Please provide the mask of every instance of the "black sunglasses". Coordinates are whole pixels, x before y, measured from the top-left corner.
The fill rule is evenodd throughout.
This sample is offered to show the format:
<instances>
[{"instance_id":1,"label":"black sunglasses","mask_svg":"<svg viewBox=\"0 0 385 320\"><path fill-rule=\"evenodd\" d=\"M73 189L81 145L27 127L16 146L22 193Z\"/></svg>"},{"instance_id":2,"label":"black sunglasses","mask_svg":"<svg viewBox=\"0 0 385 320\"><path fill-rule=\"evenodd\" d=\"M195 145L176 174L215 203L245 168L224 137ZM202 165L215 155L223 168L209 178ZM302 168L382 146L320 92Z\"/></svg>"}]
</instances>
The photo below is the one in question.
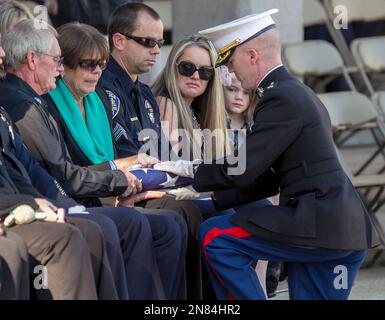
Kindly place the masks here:
<instances>
[{"instance_id":1,"label":"black sunglasses","mask_svg":"<svg viewBox=\"0 0 385 320\"><path fill-rule=\"evenodd\" d=\"M196 71L198 71L199 76L201 80L204 80L208 81L212 79L214 75L214 68L210 66L202 66L198 68L191 62L187 61L183 61L178 64L177 65L179 73L183 76L191 77L195 72Z\"/></svg>"},{"instance_id":2,"label":"black sunglasses","mask_svg":"<svg viewBox=\"0 0 385 320\"><path fill-rule=\"evenodd\" d=\"M79 66L83 69L89 71L93 71L99 66L101 70L105 70L107 65L106 61L100 60L98 61L90 59L84 59L79 61Z\"/></svg>"},{"instance_id":3,"label":"black sunglasses","mask_svg":"<svg viewBox=\"0 0 385 320\"><path fill-rule=\"evenodd\" d=\"M139 44L145 47L150 48L154 48L157 44L160 49L163 45L164 45L165 41L164 39L160 40L156 40L152 38L142 37L138 37L122 33L127 39L129 39L133 40Z\"/></svg>"}]
</instances>

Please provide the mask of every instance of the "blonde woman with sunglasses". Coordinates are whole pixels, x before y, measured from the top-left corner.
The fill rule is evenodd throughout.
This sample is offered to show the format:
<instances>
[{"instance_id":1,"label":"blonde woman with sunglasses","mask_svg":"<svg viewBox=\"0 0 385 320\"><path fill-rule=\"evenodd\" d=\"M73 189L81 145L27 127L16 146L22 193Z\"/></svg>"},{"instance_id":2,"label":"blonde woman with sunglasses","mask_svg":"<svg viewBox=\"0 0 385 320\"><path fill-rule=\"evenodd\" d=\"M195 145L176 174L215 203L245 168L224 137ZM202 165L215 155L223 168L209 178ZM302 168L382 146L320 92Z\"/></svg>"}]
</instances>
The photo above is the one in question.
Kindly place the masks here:
<instances>
[{"instance_id":1,"label":"blonde woman with sunglasses","mask_svg":"<svg viewBox=\"0 0 385 320\"><path fill-rule=\"evenodd\" d=\"M212 158L219 158L223 155L227 141L226 130L226 119L222 87L221 85L219 71L215 69L216 53L211 44L204 36L193 35L176 43L170 53L165 67L154 83L152 89L159 106L163 128L175 152L186 146L186 139L189 144L189 153L181 157L187 160L202 158L205 152L212 153ZM202 148L203 129L208 129L210 133L216 133L216 139L215 148L208 150ZM183 129L187 136L184 141L178 136L178 130Z\"/></svg>"}]
</instances>

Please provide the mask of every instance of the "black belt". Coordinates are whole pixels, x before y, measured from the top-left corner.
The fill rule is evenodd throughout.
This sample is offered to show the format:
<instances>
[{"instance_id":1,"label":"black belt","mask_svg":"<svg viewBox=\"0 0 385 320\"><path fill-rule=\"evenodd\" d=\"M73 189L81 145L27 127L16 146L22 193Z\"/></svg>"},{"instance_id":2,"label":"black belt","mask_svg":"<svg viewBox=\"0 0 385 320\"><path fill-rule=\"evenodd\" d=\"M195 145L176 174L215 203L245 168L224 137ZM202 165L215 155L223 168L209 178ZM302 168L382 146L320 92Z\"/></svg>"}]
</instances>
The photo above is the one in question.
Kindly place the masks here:
<instances>
[{"instance_id":1,"label":"black belt","mask_svg":"<svg viewBox=\"0 0 385 320\"><path fill-rule=\"evenodd\" d=\"M330 159L313 163L308 163L304 160L301 165L295 168L291 169L284 173L282 173L282 180L281 185L284 186L292 184L304 179L313 177L319 175L338 170L343 170L337 158L332 158L334 159Z\"/></svg>"}]
</instances>

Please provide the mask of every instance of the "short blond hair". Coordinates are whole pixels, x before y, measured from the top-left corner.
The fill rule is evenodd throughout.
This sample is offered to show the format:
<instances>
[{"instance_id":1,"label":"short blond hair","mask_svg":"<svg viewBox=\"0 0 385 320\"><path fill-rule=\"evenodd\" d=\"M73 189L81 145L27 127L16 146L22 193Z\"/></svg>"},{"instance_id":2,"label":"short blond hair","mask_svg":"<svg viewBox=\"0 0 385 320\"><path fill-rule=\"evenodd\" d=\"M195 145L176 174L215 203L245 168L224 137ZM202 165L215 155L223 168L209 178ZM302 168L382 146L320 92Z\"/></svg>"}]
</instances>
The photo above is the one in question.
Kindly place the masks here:
<instances>
[{"instance_id":1,"label":"short blond hair","mask_svg":"<svg viewBox=\"0 0 385 320\"><path fill-rule=\"evenodd\" d=\"M0 34L2 35L15 24L22 19L32 19L33 17L31 13L26 6L18 2L11 0L0 0Z\"/></svg>"}]
</instances>

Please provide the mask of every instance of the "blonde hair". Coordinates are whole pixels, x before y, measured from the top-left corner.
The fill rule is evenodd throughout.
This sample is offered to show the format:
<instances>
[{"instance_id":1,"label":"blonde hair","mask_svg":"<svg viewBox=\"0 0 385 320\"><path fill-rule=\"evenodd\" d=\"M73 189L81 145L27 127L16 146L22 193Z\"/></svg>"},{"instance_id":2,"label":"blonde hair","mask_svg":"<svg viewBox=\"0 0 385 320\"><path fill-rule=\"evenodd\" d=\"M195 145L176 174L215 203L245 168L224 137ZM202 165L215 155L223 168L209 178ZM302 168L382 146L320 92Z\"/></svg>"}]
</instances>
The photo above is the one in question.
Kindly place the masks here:
<instances>
[{"instance_id":1,"label":"blonde hair","mask_svg":"<svg viewBox=\"0 0 385 320\"><path fill-rule=\"evenodd\" d=\"M183 53L185 49L191 46L196 46L205 49L209 54L212 66L215 67L215 63L217 58L216 50L208 39L201 35L194 35L181 40L174 45L168 57L167 63L162 71L153 84L152 89L155 96L167 96L176 105L178 116L178 128L186 130L193 142L193 108L199 112L201 122L200 125L201 129L206 129L219 134L215 135L216 139L213 149L213 159L223 157L225 153L218 150L229 151L229 142L226 129L226 117L223 93L220 77L219 70L215 69L214 77L210 80L204 93L200 96L194 99L191 106L187 105L177 85L177 62ZM193 154L194 158L198 157L201 158L203 154Z\"/></svg>"},{"instance_id":2,"label":"blonde hair","mask_svg":"<svg viewBox=\"0 0 385 320\"><path fill-rule=\"evenodd\" d=\"M248 94L249 102L247 108L242 114L247 125L249 126L253 121L253 116L255 109L256 106L259 100L259 98L257 95L255 90L247 90ZM228 106L225 98L225 107L227 115L230 117L230 114L228 110ZM223 85L221 89L226 90L227 85ZM241 86L243 90L244 90L242 86Z\"/></svg>"},{"instance_id":3,"label":"blonde hair","mask_svg":"<svg viewBox=\"0 0 385 320\"><path fill-rule=\"evenodd\" d=\"M7 0L0 0L0 34L2 35L15 24L22 19L32 19L33 17L31 13L27 7L20 3L15 1Z\"/></svg>"}]
</instances>

